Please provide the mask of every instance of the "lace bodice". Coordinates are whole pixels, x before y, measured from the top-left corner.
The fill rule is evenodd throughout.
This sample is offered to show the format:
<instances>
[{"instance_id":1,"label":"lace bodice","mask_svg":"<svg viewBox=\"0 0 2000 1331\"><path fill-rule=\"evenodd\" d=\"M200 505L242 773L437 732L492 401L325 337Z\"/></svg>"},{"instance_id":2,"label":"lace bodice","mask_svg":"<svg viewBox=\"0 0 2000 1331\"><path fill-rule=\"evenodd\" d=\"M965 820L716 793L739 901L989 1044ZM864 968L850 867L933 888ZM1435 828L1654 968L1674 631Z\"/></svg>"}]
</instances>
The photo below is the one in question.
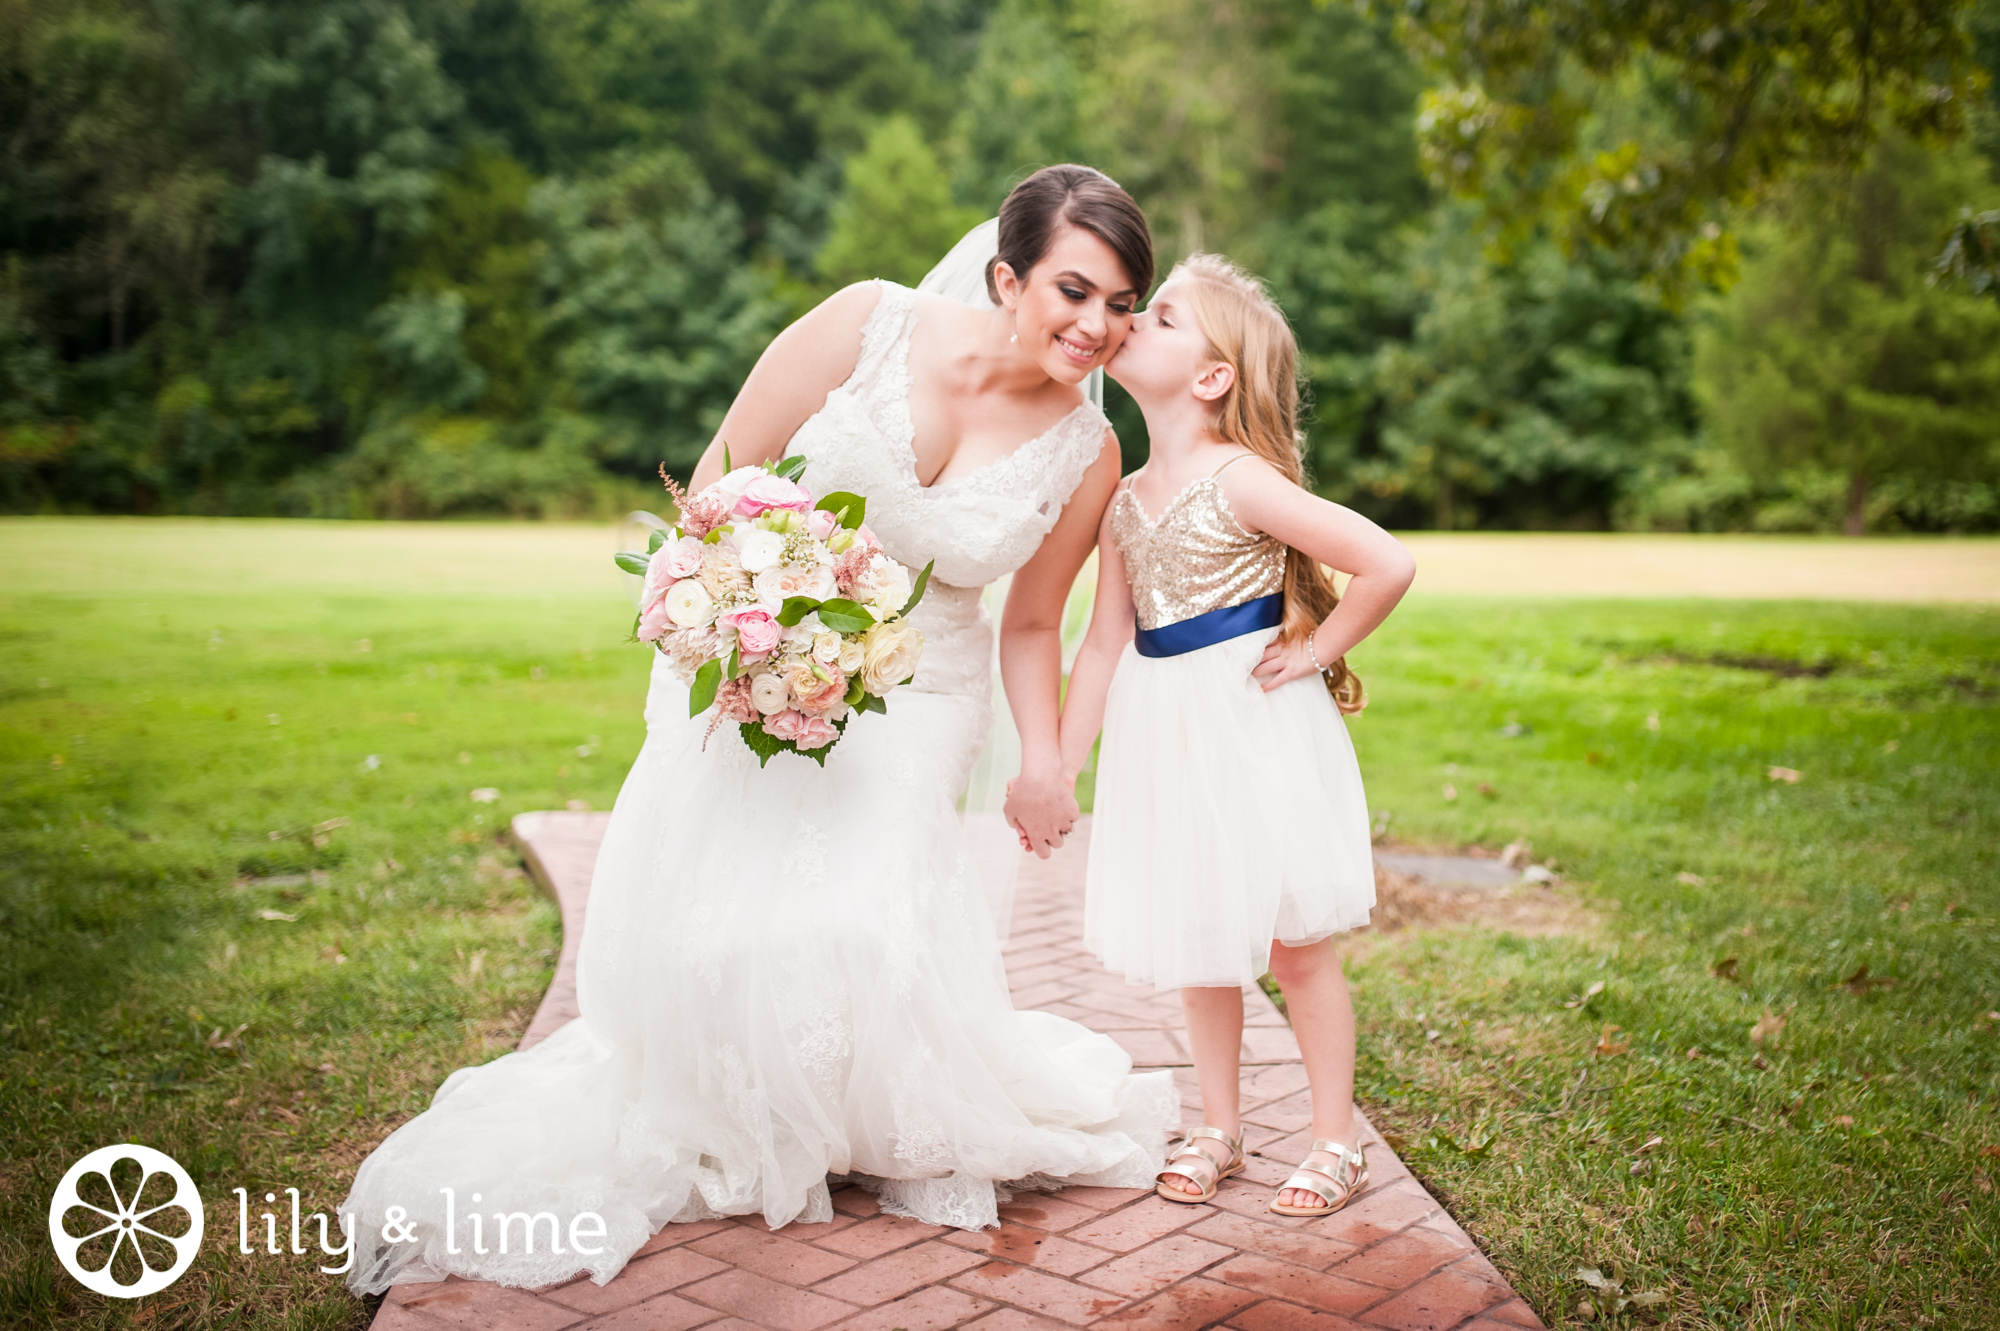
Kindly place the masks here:
<instances>
[{"instance_id":1,"label":"lace bodice","mask_svg":"<svg viewBox=\"0 0 2000 1331\"><path fill-rule=\"evenodd\" d=\"M1096 406L1085 401L1045 432L994 463L927 487L918 482L910 403L909 347L916 318L914 290L882 280L880 300L862 329L862 349L854 372L796 432L785 452L810 459L802 481L818 494L844 489L868 498L867 523L890 555L914 570L935 559L930 592L911 620L926 636L925 654L912 688L946 692L980 692L987 689L990 669L990 626L978 603L978 589L1023 565L1039 547L1102 446L1108 420Z\"/></svg>"}]
</instances>

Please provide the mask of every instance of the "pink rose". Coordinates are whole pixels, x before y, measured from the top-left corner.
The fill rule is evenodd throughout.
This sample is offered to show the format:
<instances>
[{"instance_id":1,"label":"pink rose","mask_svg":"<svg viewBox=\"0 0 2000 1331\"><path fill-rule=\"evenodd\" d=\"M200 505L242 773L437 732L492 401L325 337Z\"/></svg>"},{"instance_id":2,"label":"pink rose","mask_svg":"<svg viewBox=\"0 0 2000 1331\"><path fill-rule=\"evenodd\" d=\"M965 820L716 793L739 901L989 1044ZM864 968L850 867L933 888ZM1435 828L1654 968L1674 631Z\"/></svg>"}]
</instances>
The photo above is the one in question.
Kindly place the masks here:
<instances>
[{"instance_id":1,"label":"pink rose","mask_svg":"<svg viewBox=\"0 0 2000 1331\"><path fill-rule=\"evenodd\" d=\"M642 614L637 633L638 639L643 642L656 642L672 627L663 593L652 602Z\"/></svg>"},{"instance_id":2,"label":"pink rose","mask_svg":"<svg viewBox=\"0 0 2000 1331\"><path fill-rule=\"evenodd\" d=\"M857 537L871 551L881 551L883 547L877 537L865 523L855 529Z\"/></svg>"},{"instance_id":3,"label":"pink rose","mask_svg":"<svg viewBox=\"0 0 2000 1331\"><path fill-rule=\"evenodd\" d=\"M816 508L808 517L808 529L814 540L825 541L838 526L838 519L831 511Z\"/></svg>"},{"instance_id":4,"label":"pink rose","mask_svg":"<svg viewBox=\"0 0 2000 1331\"><path fill-rule=\"evenodd\" d=\"M754 517L773 509L786 509L803 513L810 509L811 501L806 492L793 482L769 473L754 478L746 485L733 510L737 516Z\"/></svg>"},{"instance_id":5,"label":"pink rose","mask_svg":"<svg viewBox=\"0 0 2000 1331\"><path fill-rule=\"evenodd\" d=\"M700 539L692 536L685 536L670 546L665 546L653 556L655 564L663 561L666 575L675 579L694 576L702 567L705 546Z\"/></svg>"},{"instance_id":6,"label":"pink rose","mask_svg":"<svg viewBox=\"0 0 2000 1331\"><path fill-rule=\"evenodd\" d=\"M768 610L757 605L726 612L717 618L718 627L735 629L739 649L746 658L753 654L766 655L776 649L782 637L782 628Z\"/></svg>"},{"instance_id":7,"label":"pink rose","mask_svg":"<svg viewBox=\"0 0 2000 1331\"><path fill-rule=\"evenodd\" d=\"M795 709L787 708L772 714L765 719L762 728L776 739L795 741L799 740L806 717Z\"/></svg>"},{"instance_id":8,"label":"pink rose","mask_svg":"<svg viewBox=\"0 0 2000 1331\"><path fill-rule=\"evenodd\" d=\"M799 708L810 715L822 716L829 712L843 700L847 692L848 682L838 669L833 669L831 679L810 692L802 693L794 689Z\"/></svg>"},{"instance_id":9,"label":"pink rose","mask_svg":"<svg viewBox=\"0 0 2000 1331\"><path fill-rule=\"evenodd\" d=\"M837 737L840 732L828 721L818 716L803 716L798 726L800 733L794 740L798 748L804 750L818 749L829 743Z\"/></svg>"}]
</instances>

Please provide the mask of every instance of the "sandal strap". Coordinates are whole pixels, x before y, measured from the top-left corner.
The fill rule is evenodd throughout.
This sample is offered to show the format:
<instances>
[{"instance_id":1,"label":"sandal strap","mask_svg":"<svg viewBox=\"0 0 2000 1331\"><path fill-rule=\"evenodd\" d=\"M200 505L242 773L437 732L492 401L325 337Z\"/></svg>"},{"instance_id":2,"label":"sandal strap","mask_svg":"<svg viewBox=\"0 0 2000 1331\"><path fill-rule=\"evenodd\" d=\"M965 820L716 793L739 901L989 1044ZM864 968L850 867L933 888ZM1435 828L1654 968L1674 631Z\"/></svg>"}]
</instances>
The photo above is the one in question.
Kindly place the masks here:
<instances>
[{"instance_id":1,"label":"sandal strap","mask_svg":"<svg viewBox=\"0 0 2000 1331\"><path fill-rule=\"evenodd\" d=\"M1337 1166L1344 1171L1351 1164L1357 1171L1353 1181L1340 1177L1317 1165L1302 1162L1280 1188L1309 1191L1317 1195L1331 1209L1352 1194L1366 1168L1364 1155L1358 1147L1352 1149L1329 1139L1318 1139L1313 1142L1308 1154L1315 1151L1336 1155Z\"/></svg>"},{"instance_id":2,"label":"sandal strap","mask_svg":"<svg viewBox=\"0 0 2000 1331\"><path fill-rule=\"evenodd\" d=\"M1240 1139L1231 1139L1217 1129L1205 1125L1185 1135L1182 1145L1169 1156L1166 1167L1155 1177L1163 1177L1166 1173L1179 1174L1194 1180L1204 1192L1218 1180L1221 1170L1233 1163L1240 1151ZM1231 1148L1227 1158L1218 1160L1207 1150L1202 1149L1196 1145L1197 1140L1214 1139ZM1191 1158L1196 1162L1191 1168L1179 1168L1178 1162Z\"/></svg>"}]
</instances>

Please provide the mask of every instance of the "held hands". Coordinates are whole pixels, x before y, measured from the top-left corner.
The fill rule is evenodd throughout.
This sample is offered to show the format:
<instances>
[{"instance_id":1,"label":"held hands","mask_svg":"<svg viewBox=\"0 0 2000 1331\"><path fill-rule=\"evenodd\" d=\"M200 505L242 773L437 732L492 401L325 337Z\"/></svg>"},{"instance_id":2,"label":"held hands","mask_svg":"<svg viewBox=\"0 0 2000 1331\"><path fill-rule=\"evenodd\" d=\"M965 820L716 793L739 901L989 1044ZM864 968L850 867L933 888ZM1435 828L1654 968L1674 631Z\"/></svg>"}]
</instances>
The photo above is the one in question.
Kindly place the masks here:
<instances>
[{"instance_id":1,"label":"held hands","mask_svg":"<svg viewBox=\"0 0 2000 1331\"><path fill-rule=\"evenodd\" d=\"M1071 784L1053 775L1034 776L1024 773L1008 783L1003 815L1016 832L1023 850L1045 859L1063 844L1080 813Z\"/></svg>"},{"instance_id":2,"label":"held hands","mask_svg":"<svg viewBox=\"0 0 2000 1331\"><path fill-rule=\"evenodd\" d=\"M1274 637L1264 650L1262 657L1250 673L1264 691L1268 692L1294 680L1310 677L1321 673L1312 658L1309 646L1311 635L1304 635L1288 644Z\"/></svg>"}]
</instances>

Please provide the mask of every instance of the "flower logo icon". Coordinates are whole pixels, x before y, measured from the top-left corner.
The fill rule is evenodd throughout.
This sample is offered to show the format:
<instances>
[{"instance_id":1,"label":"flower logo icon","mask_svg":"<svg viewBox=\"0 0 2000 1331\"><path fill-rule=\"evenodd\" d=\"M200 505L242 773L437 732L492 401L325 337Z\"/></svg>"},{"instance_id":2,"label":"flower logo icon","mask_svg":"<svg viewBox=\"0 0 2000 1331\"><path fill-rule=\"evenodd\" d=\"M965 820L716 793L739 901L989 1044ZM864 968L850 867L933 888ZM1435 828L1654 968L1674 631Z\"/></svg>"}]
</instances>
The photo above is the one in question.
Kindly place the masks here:
<instances>
[{"instance_id":1,"label":"flower logo icon","mask_svg":"<svg viewBox=\"0 0 2000 1331\"><path fill-rule=\"evenodd\" d=\"M84 1287L107 1297L138 1298L167 1288L184 1273L198 1252L204 1225L204 1208L194 1181L176 1161L159 1151L136 1143L103 1147L78 1160L63 1177L50 1203L49 1232L60 1263Z\"/></svg>"}]
</instances>

